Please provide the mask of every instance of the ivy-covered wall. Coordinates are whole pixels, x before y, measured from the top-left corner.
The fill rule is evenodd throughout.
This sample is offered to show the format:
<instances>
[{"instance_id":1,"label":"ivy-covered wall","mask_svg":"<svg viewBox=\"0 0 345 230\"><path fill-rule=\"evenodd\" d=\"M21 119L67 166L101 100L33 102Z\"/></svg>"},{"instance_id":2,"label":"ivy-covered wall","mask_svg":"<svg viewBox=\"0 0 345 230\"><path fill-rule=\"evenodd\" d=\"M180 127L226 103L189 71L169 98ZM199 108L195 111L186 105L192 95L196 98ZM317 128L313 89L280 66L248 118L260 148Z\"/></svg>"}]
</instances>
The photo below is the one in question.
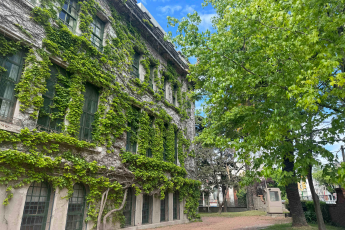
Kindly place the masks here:
<instances>
[{"instance_id":1,"label":"ivy-covered wall","mask_svg":"<svg viewBox=\"0 0 345 230\"><path fill-rule=\"evenodd\" d=\"M192 144L194 133L194 102L187 96L192 88L181 68L175 68L178 64L165 59L159 53L154 44L149 43L142 34L145 27L128 20L128 15L119 15L116 4L128 4L125 2L101 1L101 5L95 0L82 0L78 2L78 18L75 30L63 24L58 15L65 0L40 0L40 4L32 7L20 0L16 2L5 0L8 5L3 11L13 9L17 14L7 23L0 36L0 58L21 50L26 53L25 62L20 80L15 89L17 101L13 120L9 123L0 120L0 183L6 185L7 198L3 201L3 205L10 204L13 189L35 182L47 181L55 188L68 188L70 196L73 192L73 184L79 182L88 186L90 190L86 200L89 204L87 220L97 221L102 193L109 189L108 201L116 206L120 205L125 188L134 187L138 194L142 192L150 194L157 193L163 200L165 192L179 191L180 199L186 199L185 212L191 220L197 217L196 211L198 204L200 182L187 177L193 172ZM83 113L85 84L90 83L99 89L98 104L93 123L92 141L83 141L79 139L80 120ZM47 92L47 81L51 78L50 68L54 63L67 70L68 76L58 74L51 112L47 113L43 110L44 102L42 95ZM92 35L91 24L96 15L104 21L103 48L98 50L90 41ZM49 116L51 120L62 120L58 132L49 132L36 129L37 119L44 115ZM141 55L142 80L131 77L132 65L132 57L135 51ZM163 91L164 79L171 87L176 89L175 98L177 106L173 105L171 98L166 99ZM131 133L131 139L137 143L137 154L125 151L127 131ZM148 81L153 67L154 90L150 88ZM124 175L134 179L126 182L119 180ZM179 164L175 165L175 151L177 151ZM152 153L152 158L145 156L149 148ZM178 137L178 146L175 150L175 136ZM6 68L0 68L0 72L6 72ZM163 162L163 153L167 159ZM128 124L135 127L135 132Z\"/></svg>"}]
</instances>

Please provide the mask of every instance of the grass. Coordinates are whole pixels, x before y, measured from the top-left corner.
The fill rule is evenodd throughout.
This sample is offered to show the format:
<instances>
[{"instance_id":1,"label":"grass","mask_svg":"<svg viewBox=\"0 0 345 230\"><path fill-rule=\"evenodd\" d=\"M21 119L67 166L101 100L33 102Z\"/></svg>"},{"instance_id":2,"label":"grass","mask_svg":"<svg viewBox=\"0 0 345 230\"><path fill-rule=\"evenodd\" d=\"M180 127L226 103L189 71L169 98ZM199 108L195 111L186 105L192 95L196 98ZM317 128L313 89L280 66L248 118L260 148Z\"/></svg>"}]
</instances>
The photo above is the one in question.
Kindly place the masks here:
<instances>
[{"instance_id":1,"label":"grass","mask_svg":"<svg viewBox=\"0 0 345 230\"><path fill-rule=\"evenodd\" d=\"M318 230L318 228L317 224L311 224L310 226L306 227L298 227L300 228L295 227L291 227L291 223L287 223L289 224L281 224L273 225L269 227L265 228L265 230ZM326 229L329 230L344 230L344 228L342 227L337 227L329 225L326 225Z\"/></svg>"},{"instance_id":2,"label":"grass","mask_svg":"<svg viewBox=\"0 0 345 230\"><path fill-rule=\"evenodd\" d=\"M262 216L266 215L266 212L262 211L258 211L254 210L253 211L235 212L223 212L219 215L218 213L199 213L201 217L231 217L248 216Z\"/></svg>"}]
</instances>

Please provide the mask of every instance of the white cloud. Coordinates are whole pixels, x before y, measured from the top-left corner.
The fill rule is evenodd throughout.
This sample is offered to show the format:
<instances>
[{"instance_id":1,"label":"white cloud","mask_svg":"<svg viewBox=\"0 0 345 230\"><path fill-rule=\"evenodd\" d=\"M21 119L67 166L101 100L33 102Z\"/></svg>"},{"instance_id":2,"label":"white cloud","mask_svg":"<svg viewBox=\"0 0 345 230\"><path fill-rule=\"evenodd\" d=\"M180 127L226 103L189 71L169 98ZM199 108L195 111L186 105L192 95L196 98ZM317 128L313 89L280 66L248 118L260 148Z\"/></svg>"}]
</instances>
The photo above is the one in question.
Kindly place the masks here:
<instances>
[{"instance_id":1,"label":"white cloud","mask_svg":"<svg viewBox=\"0 0 345 230\"><path fill-rule=\"evenodd\" d=\"M208 29L210 30L212 27L212 23L211 21L212 17L216 16L217 15L213 13L211 14L200 14L200 17L202 21L199 25L199 29L203 31L207 30Z\"/></svg>"},{"instance_id":2,"label":"white cloud","mask_svg":"<svg viewBox=\"0 0 345 230\"><path fill-rule=\"evenodd\" d=\"M158 7L157 10L159 10L161 13L166 14L174 14L175 11L178 11L182 9L183 8L179 5L167 5L163 7Z\"/></svg>"},{"instance_id":3,"label":"white cloud","mask_svg":"<svg viewBox=\"0 0 345 230\"><path fill-rule=\"evenodd\" d=\"M147 1L145 0L141 0L142 3L146 5L147 3Z\"/></svg>"},{"instance_id":4,"label":"white cloud","mask_svg":"<svg viewBox=\"0 0 345 230\"><path fill-rule=\"evenodd\" d=\"M185 8L180 12L183 14L193 13L195 11L194 7L195 9L195 5L187 5L183 7Z\"/></svg>"}]
</instances>

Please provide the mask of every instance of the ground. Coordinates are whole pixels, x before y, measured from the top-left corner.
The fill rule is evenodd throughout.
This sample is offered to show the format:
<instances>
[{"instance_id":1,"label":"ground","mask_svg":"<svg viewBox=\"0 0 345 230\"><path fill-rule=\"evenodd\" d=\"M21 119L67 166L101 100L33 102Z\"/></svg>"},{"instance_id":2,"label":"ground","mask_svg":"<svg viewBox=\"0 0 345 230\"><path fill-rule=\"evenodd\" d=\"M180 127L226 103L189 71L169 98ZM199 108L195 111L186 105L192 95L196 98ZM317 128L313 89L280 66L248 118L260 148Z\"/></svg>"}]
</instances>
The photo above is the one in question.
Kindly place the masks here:
<instances>
[{"instance_id":1,"label":"ground","mask_svg":"<svg viewBox=\"0 0 345 230\"><path fill-rule=\"evenodd\" d=\"M252 211L246 212L238 212L224 213L219 216L219 215L215 213L209 214L202 214L202 222L197 222L179 225L177 225L161 228L163 230L218 230L243 229L250 230L261 229L268 226L276 224L289 223L291 222L291 218L277 217L264 216L266 212Z\"/></svg>"},{"instance_id":2,"label":"ground","mask_svg":"<svg viewBox=\"0 0 345 230\"><path fill-rule=\"evenodd\" d=\"M186 224L177 225L159 228L163 230L228 230L256 230L260 229L271 230L318 230L317 225L311 225L310 227L300 228L291 228L291 218L266 216L266 212L254 211L247 211L245 212L233 212L223 213L220 215L217 213L202 213L201 216L202 222L193 222ZM327 226L327 230L341 230L345 228L339 228L332 226Z\"/></svg>"}]
</instances>

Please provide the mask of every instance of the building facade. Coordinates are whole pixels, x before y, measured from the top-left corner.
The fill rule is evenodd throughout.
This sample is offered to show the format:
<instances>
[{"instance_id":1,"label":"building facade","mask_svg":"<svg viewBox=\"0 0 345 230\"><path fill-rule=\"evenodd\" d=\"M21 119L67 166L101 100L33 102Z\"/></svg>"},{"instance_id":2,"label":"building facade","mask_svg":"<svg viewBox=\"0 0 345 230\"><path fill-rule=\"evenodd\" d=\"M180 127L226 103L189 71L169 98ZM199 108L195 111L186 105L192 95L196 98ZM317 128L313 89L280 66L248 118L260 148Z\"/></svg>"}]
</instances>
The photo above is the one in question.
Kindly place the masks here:
<instances>
[{"instance_id":1,"label":"building facade","mask_svg":"<svg viewBox=\"0 0 345 230\"><path fill-rule=\"evenodd\" d=\"M144 6L133 0L122 1L116 0L2 0L0 6L0 199L3 203L0 207L0 229L20 230L37 229L65 230L104 229L142 229L187 222L197 216L196 212L200 195L200 182L194 180L194 155L192 142L194 135L194 101L189 97L194 85L187 80L188 62L164 37L164 32Z\"/></svg>"}]
</instances>

